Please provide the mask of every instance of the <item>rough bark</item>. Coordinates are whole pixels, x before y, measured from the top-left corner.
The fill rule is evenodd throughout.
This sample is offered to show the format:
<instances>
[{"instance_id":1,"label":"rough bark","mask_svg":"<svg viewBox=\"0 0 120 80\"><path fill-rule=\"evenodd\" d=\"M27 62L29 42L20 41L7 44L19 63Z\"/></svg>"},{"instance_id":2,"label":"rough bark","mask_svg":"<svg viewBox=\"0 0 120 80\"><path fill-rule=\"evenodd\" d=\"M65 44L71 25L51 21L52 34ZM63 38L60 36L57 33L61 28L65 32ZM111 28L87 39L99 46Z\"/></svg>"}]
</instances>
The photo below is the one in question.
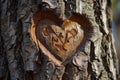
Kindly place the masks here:
<instances>
[{"instance_id":1,"label":"rough bark","mask_svg":"<svg viewBox=\"0 0 120 80\"><path fill-rule=\"evenodd\" d=\"M112 37L111 24L111 1L109 0L56 0L1 0L1 11L2 9L1 16L0 38L0 80L117 80L116 77L116 70L117 60ZM91 25L87 25L88 27L92 27L92 32L85 32L89 34L85 40L84 44L78 48L74 54L65 64L57 65L47 56L45 54L37 45L34 41L32 37L31 38L30 30L32 23L34 14L39 11L39 12L46 9L46 8L51 9L53 9L60 18L67 18L73 14L76 13L81 14L85 14L90 22L91 22ZM46 3L43 2L46 1Z\"/></svg>"}]
</instances>

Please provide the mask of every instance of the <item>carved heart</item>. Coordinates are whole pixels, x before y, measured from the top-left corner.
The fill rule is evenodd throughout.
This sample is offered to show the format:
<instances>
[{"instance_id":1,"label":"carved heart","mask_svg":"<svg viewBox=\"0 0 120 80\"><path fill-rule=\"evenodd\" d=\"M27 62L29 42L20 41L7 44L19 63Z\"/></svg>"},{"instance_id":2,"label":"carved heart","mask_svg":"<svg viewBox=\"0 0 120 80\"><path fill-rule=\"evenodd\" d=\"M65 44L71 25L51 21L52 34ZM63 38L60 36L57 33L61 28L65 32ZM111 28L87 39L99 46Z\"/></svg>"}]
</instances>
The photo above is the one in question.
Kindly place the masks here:
<instances>
[{"instance_id":1,"label":"carved heart","mask_svg":"<svg viewBox=\"0 0 120 80\"><path fill-rule=\"evenodd\" d=\"M38 41L44 45L44 47L46 47L51 53L51 55L53 55L58 59L62 61L64 61L74 53L75 53L75 52L77 48L80 44L82 41L84 37L84 30L83 30L81 25L79 23L68 19L69 20L65 20L62 24L61 22L58 17L53 14L50 15L50 13L46 16L44 12L44 16L42 13L38 13L34 19L32 27L33 27L31 32L33 40L36 42L37 45L37 41ZM61 24L59 24L60 22Z\"/></svg>"}]
</instances>

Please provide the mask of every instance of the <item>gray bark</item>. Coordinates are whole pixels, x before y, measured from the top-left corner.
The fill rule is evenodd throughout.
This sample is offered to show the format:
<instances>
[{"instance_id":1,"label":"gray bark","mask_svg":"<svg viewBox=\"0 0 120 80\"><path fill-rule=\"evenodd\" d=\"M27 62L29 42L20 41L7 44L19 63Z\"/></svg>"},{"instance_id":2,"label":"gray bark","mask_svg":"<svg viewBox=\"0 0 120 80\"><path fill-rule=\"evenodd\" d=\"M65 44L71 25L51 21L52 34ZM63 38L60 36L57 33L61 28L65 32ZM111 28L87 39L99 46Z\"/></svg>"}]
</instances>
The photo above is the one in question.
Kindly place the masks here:
<instances>
[{"instance_id":1,"label":"gray bark","mask_svg":"<svg viewBox=\"0 0 120 80\"><path fill-rule=\"evenodd\" d=\"M116 79L117 69L117 60L112 37L111 24L111 1L109 0L57 0L1 0L1 11L2 9L1 16L0 38L0 80L118 80ZM67 19L72 13L73 12L83 14L85 14L88 18L91 23L91 25L87 25L92 27L92 31L89 35L84 44L78 48L72 57L64 64L57 65L54 61L47 56L45 54L36 44L32 38L30 33L30 29L32 24L33 16L36 12L43 10L47 8L52 9L56 9L55 11L60 17L65 18L65 14ZM43 7L41 7L40 4L43 6L43 4L41 4L44 1L46 1L47 4Z\"/></svg>"}]
</instances>

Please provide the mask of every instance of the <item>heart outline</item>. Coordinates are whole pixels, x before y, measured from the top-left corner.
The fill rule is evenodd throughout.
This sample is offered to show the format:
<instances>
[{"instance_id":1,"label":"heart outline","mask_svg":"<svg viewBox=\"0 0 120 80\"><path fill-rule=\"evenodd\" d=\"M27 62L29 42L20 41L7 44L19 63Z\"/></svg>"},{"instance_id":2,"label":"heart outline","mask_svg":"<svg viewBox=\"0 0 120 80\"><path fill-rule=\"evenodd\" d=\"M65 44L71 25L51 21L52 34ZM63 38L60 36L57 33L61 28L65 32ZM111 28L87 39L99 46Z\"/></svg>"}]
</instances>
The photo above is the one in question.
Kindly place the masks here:
<instances>
[{"instance_id":1,"label":"heart outline","mask_svg":"<svg viewBox=\"0 0 120 80\"><path fill-rule=\"evenodd\" d=\"M33 18L33 24L32 25L33 28L31 30L33 38L35 38L35 34L33 35L33 33L35 33L35 28L37 25L39 21L42 21L43 19L50 19L51 21L54 21L57 25L60 26L60 24L62 24L63 23L64 24L63 20L60 19L54 13L51 13L51 11L45 11L45 12L43 11L43 12L38 12L37 14L35 14L34 18ZM85 21L86 18L83 17L83 15L77 14L77 16L79 16L80 17L80 19L75 20L74 16L70 17L69 19L66 20L67 23L67 20L69 20L75 22L76 21L76 23L78 23L78 24L82 25L82 29L84 25L84 28L88 25L86 25L86 22L88 22L89 23L89 21ZM50 53L51 55L54 55L56 58L60 60L58 57L56 57L55 55ZM62 62L65 61L69 56L67 56L67 58L64 59L64 60L62 60ZM34 39L35 42L37 43L37 40ZM54 18L50 16L56 16ZM70 55L71 56L72 54L75 53L75 51ZM44 15L47 15L47 16L44 16ZM77 46L78 47L80 44ZM83 29L84 31L85 29ZM84 34L86 34L84 33ZM38 39L36 38L36 39ZM78 49L76 48L76 49ZM44 17L43 16L44 16ZM83 20L82 19L83 19ZM81 20L82 20L82 21ZM82 42L82 41L81 41ZM41 42L40 42L41 43ZM51 52L51 51L50 51Z\"/></svg>"}]
</instances>

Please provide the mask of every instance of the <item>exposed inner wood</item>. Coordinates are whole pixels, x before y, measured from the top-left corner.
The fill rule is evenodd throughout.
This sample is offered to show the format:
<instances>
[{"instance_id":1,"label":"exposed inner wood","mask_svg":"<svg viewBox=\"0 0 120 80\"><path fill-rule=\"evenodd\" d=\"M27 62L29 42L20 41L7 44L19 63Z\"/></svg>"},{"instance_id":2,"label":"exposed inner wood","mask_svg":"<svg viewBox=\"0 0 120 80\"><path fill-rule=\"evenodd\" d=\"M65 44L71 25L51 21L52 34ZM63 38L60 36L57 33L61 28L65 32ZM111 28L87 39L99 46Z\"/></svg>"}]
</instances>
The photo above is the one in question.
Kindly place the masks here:
<instances>
[{"instance_id":1,"label":"exposed inner wood","mask_svg":"<svg viewBox=\"0 0 120 80\"><path fill-rule=\"evenodd\" d=\"M56 23L58 21L54 21L53 17L51 15L52 19L49 17L38 19L34 19L33 24L31 28L31 35L34 36L33 39L36 43L38 45L39 45L38 42L40 43L50 51L51 55L53 55L59 60L63 62L64 61L69 57L74 54L77 48L80 44L82 41L84 37L84 31L82 27L79 23L68 19L68 20L63 21L63 23L60 22L61 24ZM43 17L42 15L41 17Z\"/></svg>"}]
</instances>

